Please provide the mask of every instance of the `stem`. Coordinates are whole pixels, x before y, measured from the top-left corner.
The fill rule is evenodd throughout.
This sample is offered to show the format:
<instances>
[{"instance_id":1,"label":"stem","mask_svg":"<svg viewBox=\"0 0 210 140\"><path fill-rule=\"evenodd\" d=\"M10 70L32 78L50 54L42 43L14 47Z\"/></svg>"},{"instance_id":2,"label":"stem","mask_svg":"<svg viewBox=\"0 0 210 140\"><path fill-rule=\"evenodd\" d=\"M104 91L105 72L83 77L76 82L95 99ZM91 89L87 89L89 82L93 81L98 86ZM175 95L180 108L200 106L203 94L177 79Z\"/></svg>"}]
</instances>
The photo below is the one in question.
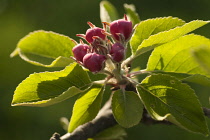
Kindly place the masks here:
<instances>
[{"instance_id":1,"label":"stem","mask_svg":"<svg viewBox=\"0 0 210 140\"><path fill-rule=\"evenodd\" d=\"M107 102L100 111L95 119L87 123L80 126L73 131L75 132L65 134L61 138L60 136L60 140L86 140L93 137L100 132L117 124L112 113L111 106L111 100L108 100ZM55 140L59 140L58 137L57 139L53 139Z\"/></svg>"},{"instance_id":2,"label":"stem","mask_svg":"<svg viewBox=\"0 0 210 140\"><path fill-rule=\"evenodd\" d=\"M146 71L145 69L143 70L137 71L129 73L127 76L129 77L133 77L137 75L146 74L150 74L154 71Z\"/></svg>"},{"instance_id":3,"label":"stem","mask_svg":"<svg viewBox=\"0 0 210 140\"><path fill-rule=\"evenodd\" d=\"M66 134L60 137L61 136L57 133L53 134L53 135L50 140L87 140L88 138L92 138L100 132L116 125L117 125L117 122L116 122L112 113L110 105L112 105L111 104L110 100L109 102L105 104L105 105L100 111L97 117L93 120L87 123L82 125L74 130L74 132L70 133L66 133ZM141 121L141 123L147 125L162 124L169 125L173 125L172 123L166 120L160 121L155 120L149 116L146 110L144 109L143 115ZM206 117L210 118L210 109L206 108L203 108L203 111Z\"/></svg>"},{"instance_id":4,"label":"stem","mask_svg":"<svg viewBox=\"0 0 210 140\"><path fill-rule=\"evenodd\" d=\"M91 121L84 124L76 128L72 133L68 133L60 137L60 135L56 133L52 136L50 140L87 140L88 138L92 138L102 131L114 126L118 124L117 123L113 115L111 107L111 97L99 112L96 118ZM155 120L150 116L146 110L145 108L143 114L141 121L141 123L148 125L160 124L171 125L172 125L172 123L167 121L168 120L159 121ZM207 108L203 108L204 115L210 118L210 109Z\"/></svg>"},{"instance_id":5,"label":"stem","mask_svg":"<svg viewBox=\"0 0 210 140\"><path fill-rule=\"evenodd\" d=\"M107 72L108 70L111 74L113 70L116 69L116 65L112 62L110 58L109 58L106 60Z\"/></svg>"},{"instance_id":6,"label":"stem","mask_svg":"<svg viewBox=\"0 0 210 140\"><path fill-rule=\"evenodd\" d=\"M99 80L97 81L93 81L93 84L99 84L100 85L105 83L107 81L105 80Z\"/></svg>"},{"instance_id":7,"label":"stem","mask_svg":"<svg viewBox=\"0 0 210 140\"><path fill-rule=\"evenodd\" d=\"M122 80L122 76L120 72L120 71L117 70L119 69L115 69L111 72L113 72L113 74L117 81L117 83L120 83Z\"/></svg>"},{"instance_id":8,"label":"stem","mask_svg":"<svg viewBox=\"0 0 210 140\"><path fill-rule=\"evenodd\" d=\"M106 63L108 70L106 71L111 71L109 72L113 74L112 75L116 78L117 82L117 83L121 83L122 80L123 82L123 77L121 73L121 69L115 64L110 60L112 59L107 59Z\"/></svg>"},{"instance_id":9,"label":"stem","mask_svg":"<svg viewBox=\"0 0 210 140\"><path fill-rule=\"evenodd\" d=\"M123 62L121 65L121 68L123 68L130 63L131 63L131 61L135 58L134 55L132 55L125 60Z\"/></svg>"}]
</instances>

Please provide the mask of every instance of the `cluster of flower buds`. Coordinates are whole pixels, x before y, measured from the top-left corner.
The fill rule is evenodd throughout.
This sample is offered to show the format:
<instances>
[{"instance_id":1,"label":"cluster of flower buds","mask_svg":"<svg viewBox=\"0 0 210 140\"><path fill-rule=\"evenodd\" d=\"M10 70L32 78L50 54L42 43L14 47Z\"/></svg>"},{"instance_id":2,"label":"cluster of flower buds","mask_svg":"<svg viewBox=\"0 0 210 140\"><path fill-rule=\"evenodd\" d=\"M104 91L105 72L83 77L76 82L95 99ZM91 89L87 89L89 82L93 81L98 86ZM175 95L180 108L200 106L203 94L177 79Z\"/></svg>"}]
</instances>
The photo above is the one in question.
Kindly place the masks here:
<instances>
[{"instance_id":1,"label":"cluster of flower buds","mask_svg":"<svg viewBox=\"0 0 210 140\"><path fill-rule=\"evenodd\" d=\"M82 40L80 40L80 43L75 46L72 50L75 58L77 62L81 64L92 72L96 73L99 72L104 69L105 65L105 61L108 59L111 59L113 63L120 63L125 59L126 44L130 38L133 31L132 24L132 22L128 21L126 15L125 15L124 19L114 20L116 21L110 22L112 23L103 22L104 26L104 29L97 27L90 22L88 22L89 27L91 28L86 31L86 34L78 34L77 36L81 37L86 40L89 44L84 44ZM109 33L107 30L111 31ZM106 27L109 26L109 29Z\"/></svg>"}]
</instances>

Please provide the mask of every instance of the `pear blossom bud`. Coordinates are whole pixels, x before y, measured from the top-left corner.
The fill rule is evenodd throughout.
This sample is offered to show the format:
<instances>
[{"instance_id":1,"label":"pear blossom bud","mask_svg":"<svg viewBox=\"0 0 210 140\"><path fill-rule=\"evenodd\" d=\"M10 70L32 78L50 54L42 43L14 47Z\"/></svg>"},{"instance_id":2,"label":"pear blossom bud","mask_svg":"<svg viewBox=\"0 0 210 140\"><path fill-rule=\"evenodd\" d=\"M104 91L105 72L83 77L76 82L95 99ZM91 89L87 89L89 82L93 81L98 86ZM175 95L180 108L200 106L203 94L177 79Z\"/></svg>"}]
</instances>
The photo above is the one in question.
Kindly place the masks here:
<instances>
[{"instance_id":1,"label":"pear blossom bud","mask_svg":"<svg viewBox=\"0 0 210 140\"><path fill-rule=\"evenodd\" d=\"M116 20L111 23L110 24L110 31L114 39L118 41L121 41L120 36L120 35L124 37L124 41L127 41L130 37L132 33L132 22L130 21L128 21L124 19L118 19L120 20Z\"/></svg>"},{"instance_id":2,"label":"pear blossom bud","mask_svg":"<svg viewBox=\"0 0 210 140\"><path fill-rule=\"evenodd\" d=\"M96 36L97 36L103 40L105 40L106 36L106 35L101 32L105 32L102 28L94 27L89 29L86 31L86 36L85 37L88 42L91 43L94 41L93 37Z\"/></svg>"},{"instance_id":3,"label":"pear blossom bud","mask_svg":"<svg viewBox=\"0 0 210 140\"><path fill-rule=\"evenodd\" d=\"M115 62L121 62L124 58L125 54L125 50L124 46L120 43L116 43L111 46L110 54L112 58Z\"/></svg>"},{"instance_id":4,"label":"pear blossom bud","mask_svg":"<svg viewBox=\"0 0 210 140\"><path fill-rule=\"evenodd\" d=\"M104 68L105 64L106 57L103 55L98 54L94 53L89 53L85 55L83 59L83 63L86 68L87 68L92 72L98 72L102 70Z\"/></svg>"},{"instance_id":5,"label":"pear blossom bud","mask_svg":"<svg viewBox=\"0 0 210 140\"><path fill-rule=\"evenodd\" d=\"M75 59L82 62L83 61L83 57L87 54L88 49L91 49L89 48L91 47L86 44L79 44L75 46L72 50L73 53L75 58L77 58Z\"/></svg>"}]
</instances>

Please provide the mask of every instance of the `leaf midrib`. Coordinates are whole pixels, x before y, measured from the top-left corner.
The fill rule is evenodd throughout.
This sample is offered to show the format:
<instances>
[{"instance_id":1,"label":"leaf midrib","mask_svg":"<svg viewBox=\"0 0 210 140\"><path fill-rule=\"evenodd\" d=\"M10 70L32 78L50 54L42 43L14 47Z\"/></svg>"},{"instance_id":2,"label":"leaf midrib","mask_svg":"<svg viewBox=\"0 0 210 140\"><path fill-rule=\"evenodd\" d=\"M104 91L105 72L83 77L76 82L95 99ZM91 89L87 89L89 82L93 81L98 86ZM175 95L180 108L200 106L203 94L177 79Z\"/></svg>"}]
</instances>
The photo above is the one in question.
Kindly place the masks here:
<instances>
[{"instance_id":1,"label":"leaf midrib","mask_svg":"<svg viewBox=\"0 0 210 140\"><path fill-rule=\"evenodd\" d=\"M181 114L178 110L173 108L169 105L163 101L155 95L148 90L146 89L141 85L138 85L142 87L141 88L145 90L145 91L149 93L154 97L156 98L165 105L169 107L167 108L170 108L175 111ZM199 126L196 124L191 120L187 117L183 117L183 118L187 118L185 119L189 121L193 123L191 124L193 124L199 128L199 129L203 131L200 127L201 126ZM172 115L171 112L170 110L170 114ZM185 127L185 126L184 125L184 127Z\"/></svg>"}]
</instances>

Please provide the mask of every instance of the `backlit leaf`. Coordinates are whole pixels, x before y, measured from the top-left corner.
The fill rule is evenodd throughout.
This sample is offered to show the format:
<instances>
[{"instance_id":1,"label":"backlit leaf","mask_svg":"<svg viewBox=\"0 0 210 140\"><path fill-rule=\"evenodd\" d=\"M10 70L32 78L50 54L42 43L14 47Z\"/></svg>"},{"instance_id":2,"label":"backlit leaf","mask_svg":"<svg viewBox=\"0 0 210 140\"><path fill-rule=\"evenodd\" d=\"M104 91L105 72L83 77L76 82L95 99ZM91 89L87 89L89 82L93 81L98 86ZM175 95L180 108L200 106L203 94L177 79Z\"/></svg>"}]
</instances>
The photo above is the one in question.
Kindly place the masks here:
<instances>
[{"instance_id":1,"label":"backlit leaf","mask_svg":"<svg viewBox=\"0 0 210 140\"><path fill-rule=\"evenodd\" d=\"M210 74L210 46L201 46L196 49L194 50L193 51L192 53L195 59L204 70L206 70L206 72Z\"/></svg>"},{"instance_id":2,"label":"backlit leaf","mask_svg":"<svg viewBox=\"0 0 210 140\"><path fill-rule=\"evenodd\" d=\"M102 22L111 22L118 19L119 17L118 18L118 13L116 9L110 2L106 1L101 1L100 6L100 18Z\"/></svg>"},{"instance_id":3,"label":"backlit leaf","mask_svg":"<svg viewBox=\"0 0 210 140\"><path fill-rule=\"evenodd\" d=\"M154 119L159 120L167 119L169 121L179 126L180 127L193 132L200 133L206 135L208 135L208 129L201 105L199 102L197 97L192 89L186 84L180 83L182 82L178 80L174 77L168 75L158 74L157 75L153 75L149 76L142 81L142 83L137 86L137 90L140 96L142 101L148 112Z\"/></svg>"},{"instance_id":4,"label":"backlit leaf","mask_svg":"<svg viewBox=\"0 0 210 140\"><path fill-rule=\"evenodd\" d=\"M30 63L41 66L48 67L64 67L68 65L73 62L75 61L69 57L73 56L72 49L75 45L76 45L74 40L66 36L62 35L52 32L45 31L39 30L41 31L36 31L31 33L20 40L15 51L9 56L13 57L19 54L22 59Z\"/></svg>"},{"instance_id":5,"label":"backlit leaf","mask_svg":"<svg viewBox=\"0 0 210 140\"><path fill-rule=\"evenodd\" d=\"M134 32L134 33L131 38L130 43L132 49L132 53L135 54L138 49L139 49L141 44L145 41L152 35L154 35L160 32L167 31L178 26L180 26L184 24L185 22L182 20L178 18L170 17L166 17L162 18L158 18L150 19L143 21L140 22L136 28Z\"/></svg>"},{"instance_id":6,"label":"backlit leaf","mask_svg":"<svg viewBox=\"0 0 210 140\"><path fill-rule=\"evenodd\" d=\"M197 74L204 75L208 76L209 74L203 70L200 66L195 60L193 56L191 55L191 51L202 45L204 45L210 47L210 40L202 36L191 34L192 35L187 35L180 38L171 42L158 47L153 51L149 59L147 67L147 70L151 71L155 70L159 70L167 72L183 73L190 74Z\"/></svg>"},{"instance_id":7,"label":"backlit leaf","mask_svg":"<svg viewBox=\"0 0 210 140\"><path fill-rule=\"evenodd\" d=\"M89 121L90 121L95 118L98 113L98 112L100 109L103 95L104 89L104 87L100 85L93 85L90 89L82 93L75 103L74 105L73 112L70 122L68 130L68 132L72 132L74 129L83 124Z\"/></svg>"},{"instance_id":8,"label":"backlit leaf","mask_svg":"<svg viewBox=\"0 0 210 140\"><path fill-rule=\"evenodd\" d=\"M124 4L124 6L126 13L127 16L129 21L131 21L133 25L135 25L139 23L140 21L140 19L138 13L136 13L136 10L134 5L132 4Z\"/></svg>"},{"instance_id":9,"label":"backlit leaf","mask_svg":"<svg viewBox=\"0 0 210 140\"><path fill-rule=\"evenodd\" d=\"M36 73L32 74L27 78L19 84L15 91L15 93L13 97L12 105L15 106L46 106L60 102L69 98L81 92L90 86L91 83L89 78L87 74L78 64L74 63L72 63L63 70L61 71Z\"/></svg>"}]
</instances>

